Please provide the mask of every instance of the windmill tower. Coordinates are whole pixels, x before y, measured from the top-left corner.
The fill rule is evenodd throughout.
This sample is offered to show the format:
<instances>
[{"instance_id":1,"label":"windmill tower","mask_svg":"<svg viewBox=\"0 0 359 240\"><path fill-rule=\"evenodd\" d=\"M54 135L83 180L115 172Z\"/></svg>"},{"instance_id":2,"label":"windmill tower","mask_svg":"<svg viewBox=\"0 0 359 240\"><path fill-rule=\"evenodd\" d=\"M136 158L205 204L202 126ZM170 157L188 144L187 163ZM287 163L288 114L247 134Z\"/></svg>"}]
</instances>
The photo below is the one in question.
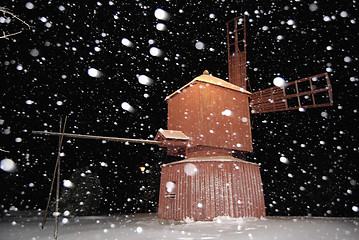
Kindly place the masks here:
<instances>
[{"instance_id":1,"label":"windmill tower","mask_svg":"<svg viewBox=\"0 0 359 240\"><path fill-rule=\"evenodd\" d=\"M308 108L329 106L333 104L331 87L328 74L324 73L287 83L281 87L274 87L253 93L247 90L250 86L247 76L246 65L246 19L244 14L233 19L227 23L227 37L229 82L212 76L207 71L167 97L168 107L168 130L159 131L155 140L163 142L162 146L167 147L168 155L185 156L184 160L163 165L161 171L161 180L158 215L160 220L164 222L172 222L183 221L188 218L196 221L211 220L218 216L241 217L255 217L259 218L265 216L265 206L259 165L242 159L246 153L253 151L250 118L250 111L252 114Z\"/></svg>"}]
</instances>

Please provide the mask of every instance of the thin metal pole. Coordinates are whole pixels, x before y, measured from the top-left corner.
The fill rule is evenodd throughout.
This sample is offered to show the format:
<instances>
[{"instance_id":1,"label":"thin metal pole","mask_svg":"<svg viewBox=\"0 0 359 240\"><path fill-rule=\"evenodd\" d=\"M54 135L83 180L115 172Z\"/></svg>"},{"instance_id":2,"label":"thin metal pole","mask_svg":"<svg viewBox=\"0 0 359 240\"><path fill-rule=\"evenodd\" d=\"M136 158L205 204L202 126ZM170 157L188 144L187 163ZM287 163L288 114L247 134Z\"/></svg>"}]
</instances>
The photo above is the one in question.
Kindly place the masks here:
<instances>
[{"instance_id":1,"label":"thin metal pole","mask_svg":"<svg viewBox=\"0 0 359 240\"><path fill-rule=\"evenodd\" d=\"M50 204L53 188L53 186L55 181L56 173L58 164L56 161L55 170L54 168L53 178L51 184L48 200L44 216L42 224L42 230L44 227L47 219L48 209Z\"/></svg>"},{"instance_id":2,"label":"thin metal pole","mask_svg":"<svg viewBox=\"0 0 359 240\"><path fill-rule=\"evenodd\" d=\"M58 222L59 208L58 204L59 196L59 190L60 172L60 165L61 161L58 161L57 170L57 179L56 190L55 207L55 221L54 234L54 238L57 239L58 231ZM60 118L60 121L59 132L62 132L62 118ZM61 136L59 136L59 148L60 146ZM58 151L58 157L59 155L59 149Z\"/></svg>"},{"instance_id":3,"label":"thin metal pole","mask_svg":"<svg viewBox=\"0 0 359 240\"><path fill-rule=\"evenodd\" d=\"M59 212L59 198L60 180L60 165L61 161L59 161L57 171L57 181L56 194L55 211L55 221L54 234L54 238L57 239L58 233L58 226Z\"/></svg>"},{"instance_id":4,"label":"thin metal pole","mask_svg":"<svg viewBox=\"0 0 359 240\"><path fill-rule=\"evenodd\" d=\"M61 175L60 168L61 158L60 158L62 143L64 136L65 135L61 135L59 138L59 145L57 161L58 161L57 174L57 184L56 193L55 212L55 221L54 238L57 239L58 233L58 228L59 210L59 206L60 188L60 179ZM64 124L62 127L62 119L60 119L60 132L62 132L64 134L65 129L67 120L67 115L65 118Z\"/></svg>"},{"instance_id":5,"label":"thin metal pole","mask_svg":"<svg viewBox=\"0 0 359 240\"><path fill-rule=\"evenodd\" d=\"M48 200L44 216L42 224L42 229L43 229L46 223L48 213L48 209L50 204L52 194L55 181L56 174L59 163L60 152L62 144L63 139L63 135L62 137L60 136L59 146L57 160L55 166L55 167L51 184ZM65 122L64 126L66 125L67 117L66 115ZM65 127L62 130L63 134L65 130Z\"/></svg>"}]
</instances>

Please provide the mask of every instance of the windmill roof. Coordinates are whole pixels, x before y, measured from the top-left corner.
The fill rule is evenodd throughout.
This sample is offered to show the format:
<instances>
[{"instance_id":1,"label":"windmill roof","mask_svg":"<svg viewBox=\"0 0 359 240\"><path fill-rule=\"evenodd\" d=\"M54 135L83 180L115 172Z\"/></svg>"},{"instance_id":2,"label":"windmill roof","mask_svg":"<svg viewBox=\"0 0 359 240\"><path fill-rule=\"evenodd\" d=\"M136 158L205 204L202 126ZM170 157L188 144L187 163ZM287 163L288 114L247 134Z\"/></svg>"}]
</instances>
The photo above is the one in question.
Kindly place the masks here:
<instances>
[{"instance_id":1,"label":"windmill roof","mask_svg":"<svg viewBox=\"0 0 359 240\"><path fill-rule=\"evenodd\" d=\"M175 92L166 97L166 100L170 99L172 97L177 94L181 93L182 90L196 83L197 82L202 82L206 83L225 88L229 89L243 93L250 95L252 94L248 91L238 86L221 79L210 75L208 74L203 74L193 79L193 80L182 87Z\"/></svg>"}]
</instances>

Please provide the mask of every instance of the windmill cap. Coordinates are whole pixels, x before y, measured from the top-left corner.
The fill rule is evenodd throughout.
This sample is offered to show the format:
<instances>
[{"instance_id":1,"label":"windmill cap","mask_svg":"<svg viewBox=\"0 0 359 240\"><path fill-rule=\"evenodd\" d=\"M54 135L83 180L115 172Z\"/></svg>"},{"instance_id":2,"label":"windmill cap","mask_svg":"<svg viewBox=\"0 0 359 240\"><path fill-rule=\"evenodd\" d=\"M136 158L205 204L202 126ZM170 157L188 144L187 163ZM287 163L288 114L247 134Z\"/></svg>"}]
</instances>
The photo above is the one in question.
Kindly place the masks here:
<instances>
[{"instance_id":1,"label":"windmill cap","mask_svg":"<svg viewBox=\"0 0 359 240\"><path fill-rule=\"evenodd\" d=\"M210 75L202 74L202 75L197 77L182 87L165 98L165 100L168 100L177 94L181 93L182 90L196 83L197 82L202 82L229 89L246 94L251 95L251 92L249 92L246 90L238 86L221 79Z\"/></svg>"},{"instance_id":2,"label":"windmill cap","mask_svg":"<svg viewBox=\"0 0 359 240\"><path fill-rule=\"evenodd\" d=\"M204 70L203 73L203 75L210 75L209 71L208 70Z\"/></svg>"}]
</instances>

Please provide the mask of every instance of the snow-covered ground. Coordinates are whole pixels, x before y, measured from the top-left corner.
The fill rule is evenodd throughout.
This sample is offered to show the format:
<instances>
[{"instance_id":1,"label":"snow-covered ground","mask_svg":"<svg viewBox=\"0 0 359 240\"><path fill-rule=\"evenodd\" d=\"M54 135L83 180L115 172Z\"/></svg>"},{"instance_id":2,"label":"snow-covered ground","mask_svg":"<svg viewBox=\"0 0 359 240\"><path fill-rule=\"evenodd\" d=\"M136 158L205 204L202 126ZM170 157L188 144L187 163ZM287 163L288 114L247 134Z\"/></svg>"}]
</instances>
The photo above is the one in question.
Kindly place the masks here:
<instances>
[{"instance_id":1,"label":"snow-covered ground","mask_svg":"<svg viewBox=\"0 0 359 240\"><path fill-rule=\"evenodd\" d=\"M79 239L84 239L88 240L95 239L124 239L128 240L135 239L177 239L181 240L208 239L223 239L227 240L236 239L296 239L300 240L307 239L350 239L355 240L359 239L359 219L327 218L283 217L271 217L264 219L230 219L223 217L219 218L212 222L193 222L185 224L175 225L161 225L158 220L156 214L138 214L134 215L104 216L86 217L63 219L59 226L59 235L58 239L70 240ZM54 223L53 218L49 219L44 230L40 226L42 219L40 216L4 217L0 223L0 240L14 239L18 240L23 239L35 240L36 239L53 239Z\"/></svg>"}]
</instances>

